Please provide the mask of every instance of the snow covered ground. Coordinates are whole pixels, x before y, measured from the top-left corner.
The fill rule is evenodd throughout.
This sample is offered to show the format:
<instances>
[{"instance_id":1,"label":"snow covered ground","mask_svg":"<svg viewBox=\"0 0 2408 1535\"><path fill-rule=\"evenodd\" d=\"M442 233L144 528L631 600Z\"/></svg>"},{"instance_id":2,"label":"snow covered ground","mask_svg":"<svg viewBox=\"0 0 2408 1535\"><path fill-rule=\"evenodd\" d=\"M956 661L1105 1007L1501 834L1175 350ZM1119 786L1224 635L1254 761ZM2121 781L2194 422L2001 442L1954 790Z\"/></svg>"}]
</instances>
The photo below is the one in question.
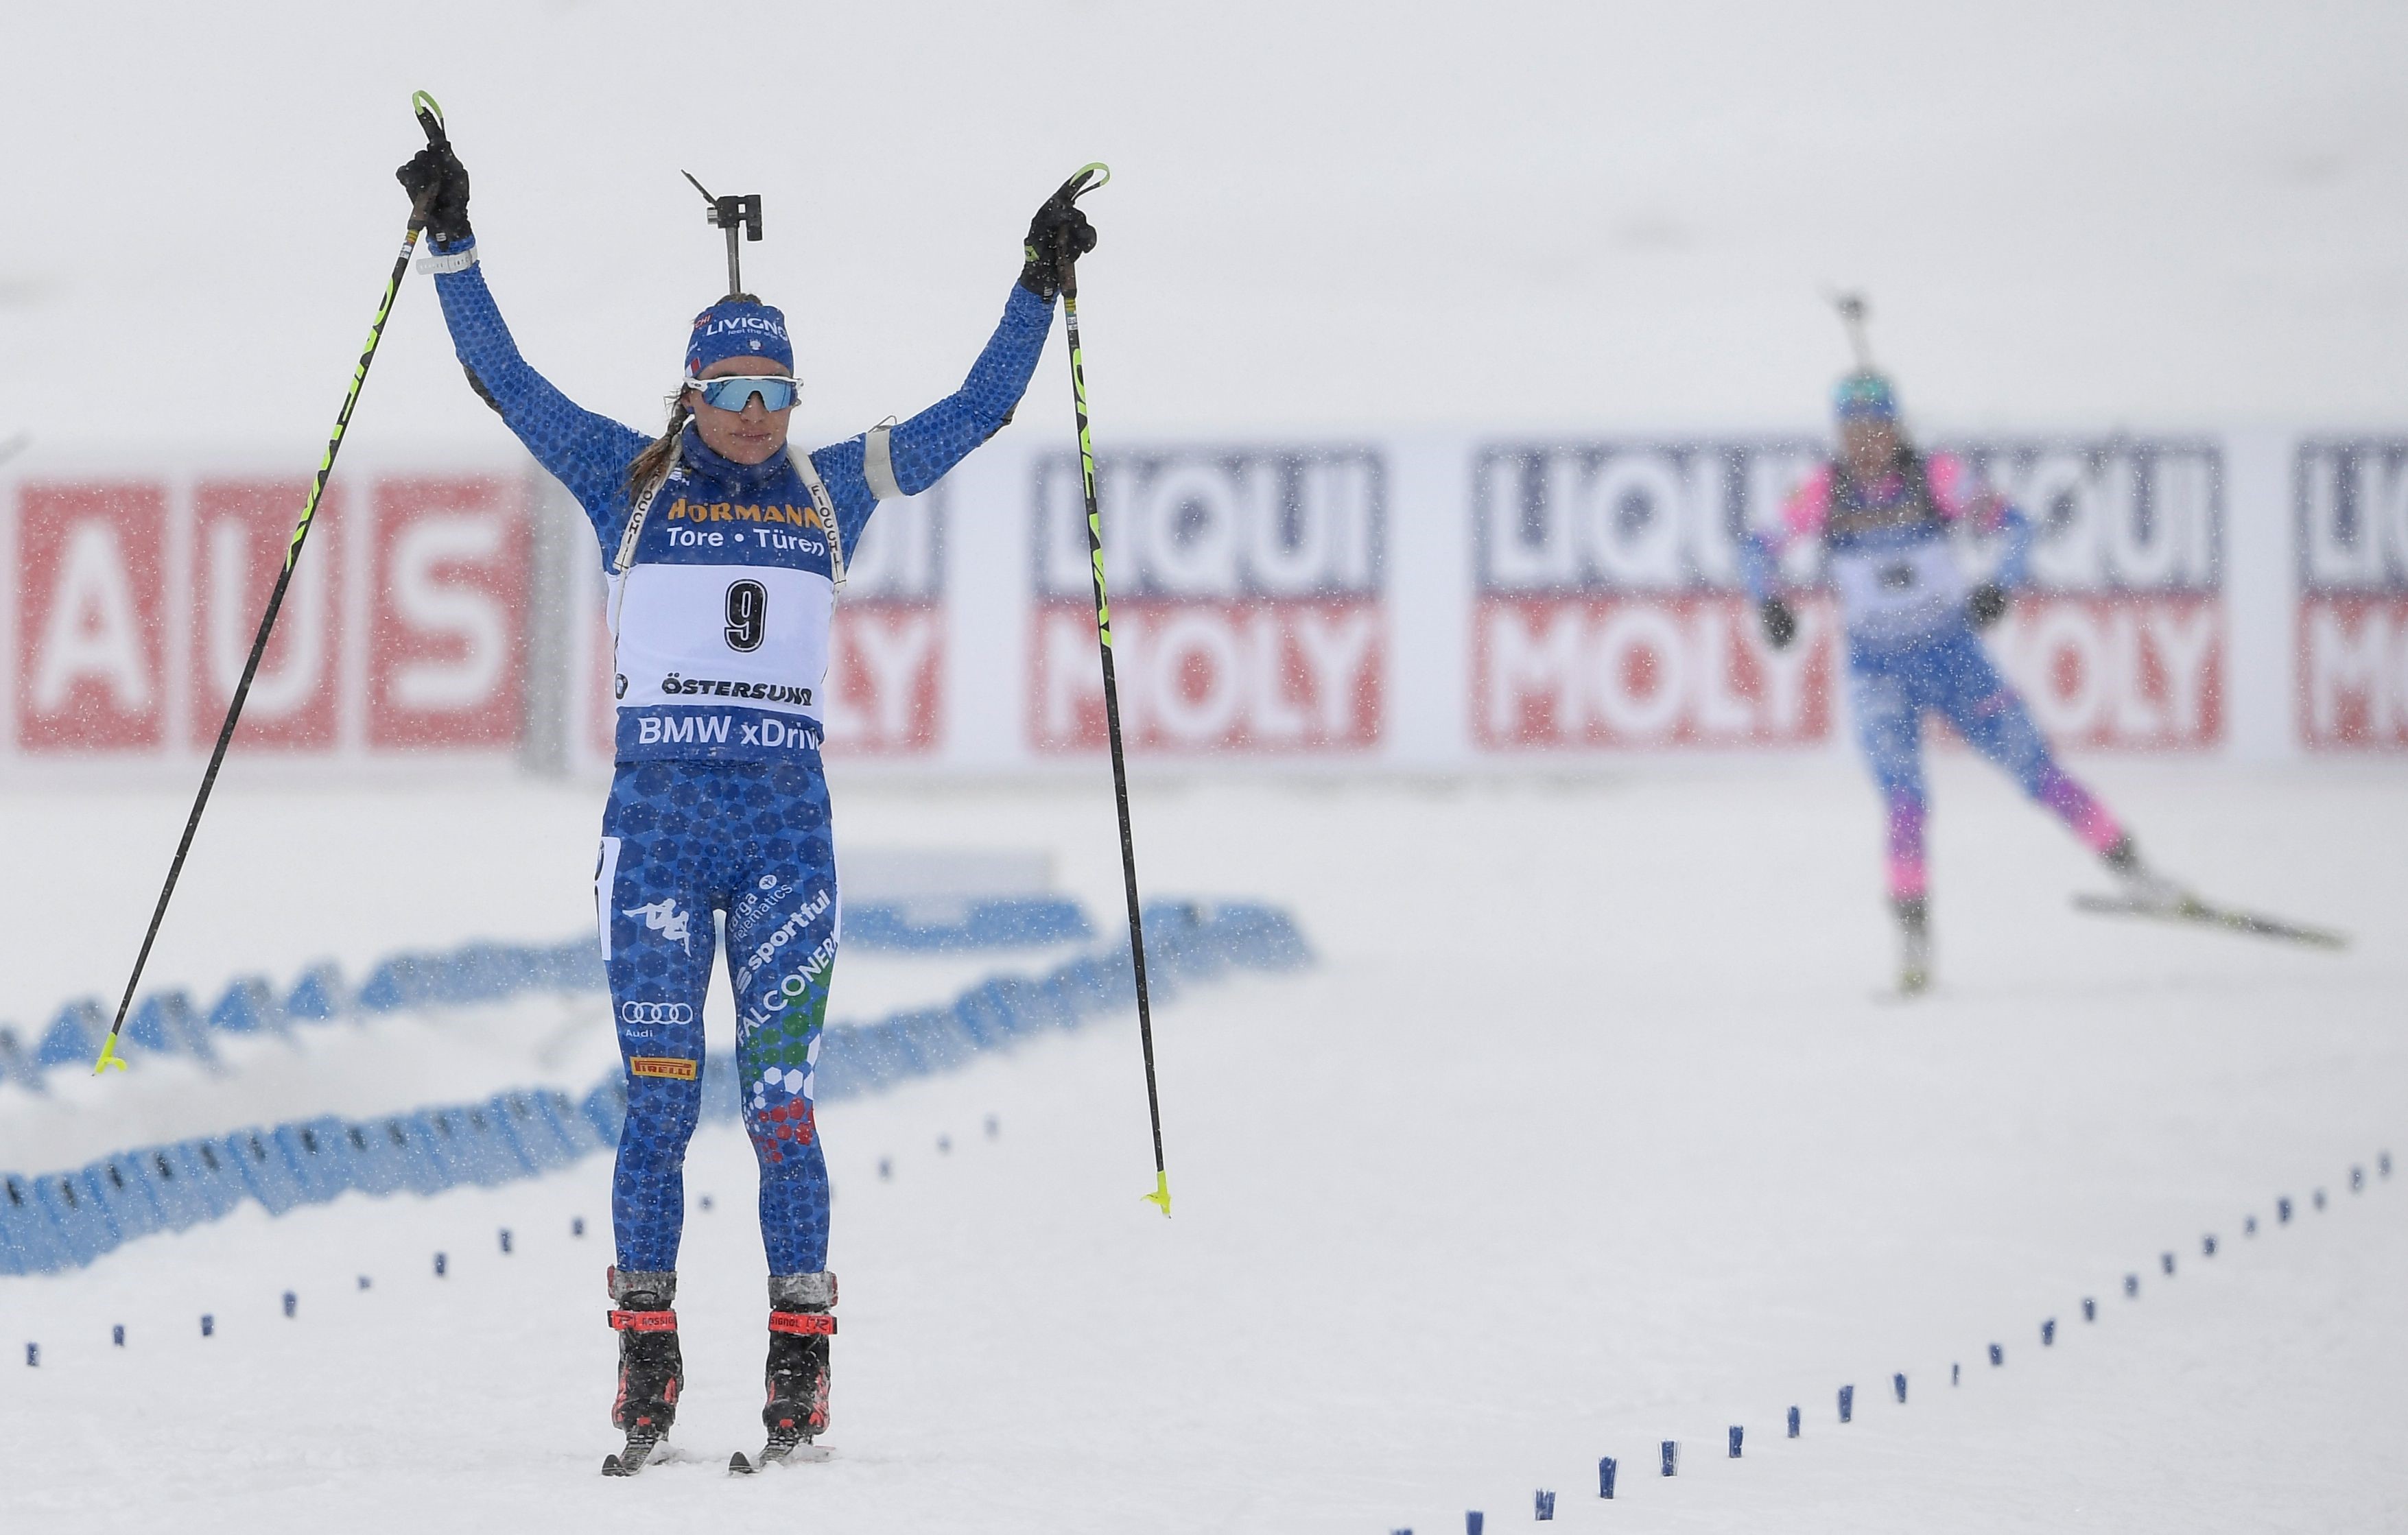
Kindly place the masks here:
<instances>
[{"instance_id":1,"label":"snow covered ground","mask_svg":"<svg viewBox=\"0 0 2408 1535\"><path fill-rule=\"evenodd\" d=\"M1141 784L1137 830L1152 889L1260 897L1294 909L1322 956L1314 971L1191 991L1157 1020L1176 1218L1154 1217L1134 1029L1108 1024L826 1113L843 1302L831 1462L739 1484L719 1469L755 1438L762 1301L748 1148L724 1129L696 1141L681 1300L691 1382L675 1441L694 1459L609 1484L606 1162L529 1184L238 1217L127 1247L76 1275L0 1282L0 1506L11 1529L659 1528L665 1520L796 1518L814 1529L1440 1531L1528 1521L1536 1488L1558 1492L1557 1524L1595 1529L2370 1529L2408 1522L2408 1169L2378 1177L2377 1152L2406 1157L2408 786L2398 768L2338 765L2248 771L2110 759L2084 768L2164 859L2211 891L2356 929L2342 956L2079 916L2065 897L2097 878L2071 843L1975 763L1941 763L1934 832L1942 992L1911 1007L1874 999L1887 967L1871 796L1842 763L1701 763L1523 785ZM442 787L285 797L232 788L222 802L156 974L206 990L223 974L482 936L557 938L581 916L596 791ZM60 878L0 889L0 1011L22 1019L118 973L179 795L19 796L0 809ZM1109 799L1086 786L913 790L838 782L842 835L867 843L1049 848L1071 890L1109 912L1117 881ZM1622 1460L1620 1497L1595 1498L1598 1456ZM1655 1475L1660 1440L1682 1442L1682 1475ZM1841 1384L1857 1387L1856 1422L1835 1422Z\"/></svg>"}]
</instances>

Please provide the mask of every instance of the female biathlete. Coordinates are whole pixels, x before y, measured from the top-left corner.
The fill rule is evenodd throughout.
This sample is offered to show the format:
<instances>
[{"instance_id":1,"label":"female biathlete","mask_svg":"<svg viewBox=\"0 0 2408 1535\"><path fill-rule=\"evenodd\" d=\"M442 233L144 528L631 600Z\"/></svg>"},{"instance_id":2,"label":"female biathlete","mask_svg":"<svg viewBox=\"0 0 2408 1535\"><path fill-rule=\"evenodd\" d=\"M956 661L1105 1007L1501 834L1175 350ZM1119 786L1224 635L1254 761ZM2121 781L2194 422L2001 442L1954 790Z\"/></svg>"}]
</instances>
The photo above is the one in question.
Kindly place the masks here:
<instances>
[{"instance_id":1,"label":"female biathlete","mask_svg":"<svg viewBox=\"0 0 2408 1535\"><path fill-rule=\"evenodd\" d=\"M1969 466L1950 454L1918 454L1900 433L1893 389L1879 373L1858 372L1841 380L1835 395L1841 450L1787 499L1779 531L1754 536L1744 547L1742 568L1770 645L1784 649L1797 637L1797 618L1781 593L1777 564L1791 543L1820 538L1846 636L1849 693L1859 744L1886 805L1889 897L1901 936L1900 991L1924 991L1931 977L1925 834L1927 797L1921 762L1922 716L1936 711L1977 752L2013 775L2027 795L2056 813L2122 879L2133 901L2156 910L2179 905L2186 893L2143 864L2132 839L2097 798L2058 766L2022 702L1997 672L1973 632L1996 623L2025 577L2032 527L2023 513L1977 482ZM1993 579L1970 590L1948 540L1950 525L1961 522L2005 538L2006 551Z\"/></svg>"},{"instance_id":2,"label":"female biathlete","mask_svg":"<svg viewBox=\"0 0 2408 1535\"><path fill-rule=\"evenodd\" d=\"M767 1454L774 1459L827 1427L836 1280L826 1270L829 1182L812 1112L812 1071L841 924L819 717L836 585L878 501L922 492L1005 423L1025 391L1050 329L1059 265L1094 248L1086 217L1056 195L1036 215L1002 319L959 391L909 420L801 455L786 448L799 385L783 315L747 294L729 294L693 321L666 432L656 438L578 408L522 359L487 288L467 218L469 179L449 144L423 150L396 174L414 199L427 195L434 266L447 324L472 387L585 509L605 563L616 674L616 760L595 881L599 936L626 1074L628 1109L612 1182L616 1263L608 1279L621 1360L612 1420L628 1443L605 1470L632 1473L673 1422L683 1382L674 1303L683 1207L682 1161L699 1110L703 1002L714 953L713 911L725 913L742 1113L760 1165L759 1215L768 1268Z\"/></svg>"}]
</instances>

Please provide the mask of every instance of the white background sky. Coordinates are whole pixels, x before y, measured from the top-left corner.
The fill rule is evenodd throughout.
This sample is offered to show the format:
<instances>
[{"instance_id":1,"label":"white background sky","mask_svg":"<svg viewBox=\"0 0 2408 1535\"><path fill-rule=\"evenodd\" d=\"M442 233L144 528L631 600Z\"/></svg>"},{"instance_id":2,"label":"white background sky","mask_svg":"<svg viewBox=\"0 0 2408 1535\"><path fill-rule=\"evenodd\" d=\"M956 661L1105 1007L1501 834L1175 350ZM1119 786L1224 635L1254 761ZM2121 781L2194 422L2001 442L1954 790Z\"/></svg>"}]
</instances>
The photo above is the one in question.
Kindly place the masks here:
<instances>
[{"instance_id":1,"label":"white background sky","mask_svg":"<svg viewBox=\"0 0 2408 1535\"><path fill-rule=\"evenodd\" d=\"M768 240L749 250L748 284L791 311L810 384L803 435L832 438L951 389L994 321L1032 207L1082 161L1110 160L1120 179L1092 204L1104 238L1084 284L1099 436L1297 433L1434 424L1586 430L1813 426L1845 352L1821 293L1862 283L1912 413L1947 427L2390 423L2401 418L2408 132L2395 84L2408 13L2394 6L1829 4L1138 5L1056 3L697 7L580 4L38 6L6 0L0 32L0 437L30 427L46 446L312 451L323 435L401 227L392 168L416 146L408 93L429 88L449 108L495 289L530 357L582 403L641 424L656 420L690 315L722 290L718 240L677 171L767 198ZM512 451L454 371L424 279L412 279L354 434L383 448ZM1051 362L1034 398L1064 390Z\"/></svg>"}]
</instances>

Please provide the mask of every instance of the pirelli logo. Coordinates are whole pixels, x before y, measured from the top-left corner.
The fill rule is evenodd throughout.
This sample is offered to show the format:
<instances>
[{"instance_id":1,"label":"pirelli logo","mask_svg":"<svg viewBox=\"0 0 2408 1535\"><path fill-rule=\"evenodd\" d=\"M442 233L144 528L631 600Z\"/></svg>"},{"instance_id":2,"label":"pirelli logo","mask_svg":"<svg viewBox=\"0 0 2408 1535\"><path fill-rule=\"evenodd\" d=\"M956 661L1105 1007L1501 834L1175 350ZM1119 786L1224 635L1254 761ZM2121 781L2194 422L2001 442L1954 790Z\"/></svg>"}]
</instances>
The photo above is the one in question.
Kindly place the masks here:
<instances>
[{"instance_id":1,"label":"pirelli logo","mask_svg":"<svg viewBox=\"0 0 2408 1535\"><path fill-rule=\"evenodd\" d=\"M637 1056L631 1058L629 1064L631 1074L637 1077L689 1081L696 1080L697 1063L692 1059L668 1057Z\"/></svg>"}]
</instances>

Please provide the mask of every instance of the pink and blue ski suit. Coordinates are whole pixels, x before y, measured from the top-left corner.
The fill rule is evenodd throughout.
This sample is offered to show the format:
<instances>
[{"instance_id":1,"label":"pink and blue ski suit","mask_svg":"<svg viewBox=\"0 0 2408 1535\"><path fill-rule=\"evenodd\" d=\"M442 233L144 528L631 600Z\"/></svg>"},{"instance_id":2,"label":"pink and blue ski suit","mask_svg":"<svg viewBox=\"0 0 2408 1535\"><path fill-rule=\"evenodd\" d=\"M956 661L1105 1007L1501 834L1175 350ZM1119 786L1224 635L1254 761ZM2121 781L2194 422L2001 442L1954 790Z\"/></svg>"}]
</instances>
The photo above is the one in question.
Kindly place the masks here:
<instances>
[{"instance_id":1,"label":"pink and blue ski suit","mask_svg":"<svg viewBox=\"0 0 2408 1535\"><path fill-rule=\"evenodd\" d=\"M1860 482L1837 459L1817 469L1788 497L1779 531L1751 538L1742 567L1749 590L1759 601L1777 594L1779 558L1799 540L1820 539L1846 633L1848 690L1858 742L1887 807L1888 891L1897 900L1923 897L1928 887L1926 836L1928 796L1921 758L1923 715L1936 711L1975 750L2011 774L2028 796L2058 815L2094 851L2104 853L2123 836L2115 820L2099 800L2059 767L2021 699L1998 673L1968 620L1968 584L1949 536L1956 524L2006 537L2007 551L1994 580L2010 592L2024 583L2032 528L2022 513L1979 482L1971 466L1950 453L1924 457L1906 449L1882 476Z\"/></svg>"}]
</instances>

